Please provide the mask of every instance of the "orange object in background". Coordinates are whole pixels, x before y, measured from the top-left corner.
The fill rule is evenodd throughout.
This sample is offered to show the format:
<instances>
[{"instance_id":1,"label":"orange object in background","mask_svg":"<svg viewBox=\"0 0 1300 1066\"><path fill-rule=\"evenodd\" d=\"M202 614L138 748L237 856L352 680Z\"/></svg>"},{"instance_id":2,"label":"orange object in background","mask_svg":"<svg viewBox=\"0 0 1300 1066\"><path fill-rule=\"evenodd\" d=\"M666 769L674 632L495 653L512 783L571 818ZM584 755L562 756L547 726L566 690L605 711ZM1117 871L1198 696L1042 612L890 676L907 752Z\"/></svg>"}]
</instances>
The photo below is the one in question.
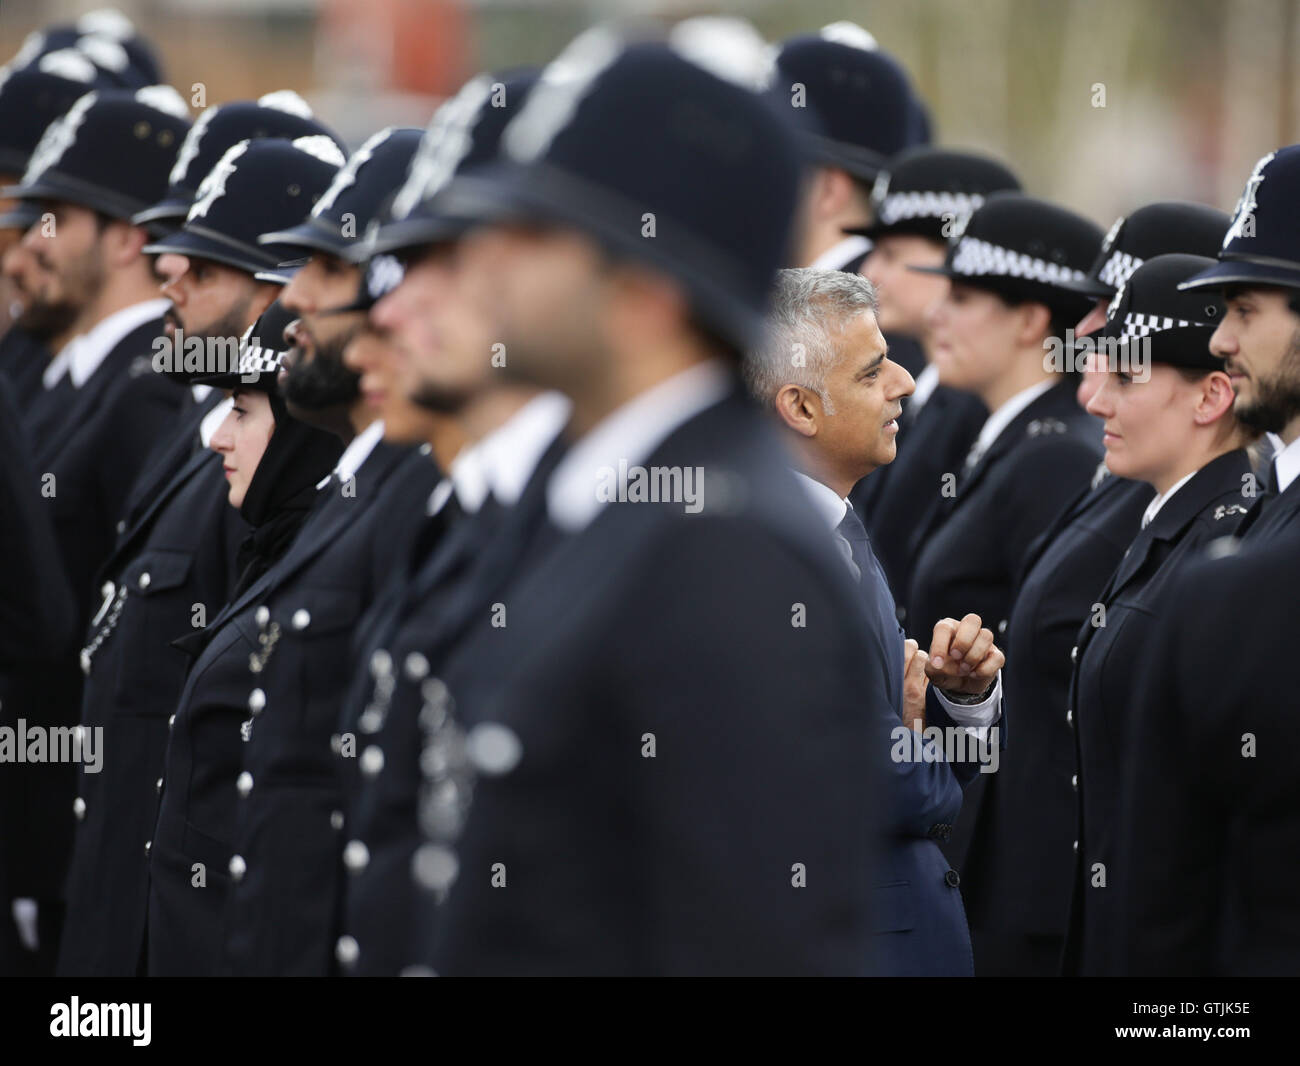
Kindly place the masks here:
<instances>
[{"instance_id":1,"label":"orange object in background","mask_svg":"<svg viewBox=\"0 0 1300 1066\"><path fill-rule=\"evenodd\" d=\"M440 97L452 94L472 71L467 15L462 0L330 0L321 7L320 26L336 52L351 53L351 58L365 60L387 74L387 87L405 93Z\"/></svg>"}]
</instances>

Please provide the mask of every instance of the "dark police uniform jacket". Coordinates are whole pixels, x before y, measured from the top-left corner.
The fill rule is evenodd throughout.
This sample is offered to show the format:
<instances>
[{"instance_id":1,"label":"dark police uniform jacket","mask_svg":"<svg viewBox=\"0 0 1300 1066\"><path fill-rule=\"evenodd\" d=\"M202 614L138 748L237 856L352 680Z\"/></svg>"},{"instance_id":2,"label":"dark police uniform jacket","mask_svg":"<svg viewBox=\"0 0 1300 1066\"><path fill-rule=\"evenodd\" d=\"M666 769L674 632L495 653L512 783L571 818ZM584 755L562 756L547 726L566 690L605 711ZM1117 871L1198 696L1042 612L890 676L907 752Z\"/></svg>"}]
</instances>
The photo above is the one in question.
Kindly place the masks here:
<instances>
[{"instance_id":1,"label":"dark police uniform jacket","mask_svg":"<svg viewBox=\"0 0 1300 1066\"><path fill-rule=\"evenodd\" d=\"M438 677L448 689L425 743L444 757L425 786L473 792L462 834L446 803L436 801L425 872L450 888L428 958L437 973L862 973L870 962L875 804L887 750L864 707L893 707L885 679L885 637L856 604L842 577L843 563L787 467L787 456L761 414L737 390L670 431L643 466L703 469L705 481L703 512L687 515L681 503L613 503L522 571L501 596L509 624L480 624Z\"/></svg>"},{"instance_id":2,"label":"dark police uniform jacket","mask_svg":"<svg viewBox=\"0 0 1300 1066\"><path fill-rule=\"evenodd\" d=\"M90 660L80 718L85 728L102 728L105 748L112 753L98 774L79 773L77 799L62 813L77 829L67 885L67 932L60 952L59 973L69 975L127 976L140 967L148 889L148 860L144 849L153 832L169 722L184 684L189 659L170 642L215 618L230 594L236 550L249 529L230 504L220 456L200 445L197 422L207 406L181 422L163 448L169 462L147 468L132 492L115 550L100 572L106 609L83 636Z\"/></svg>"},{"instance_id":3,"label":"dark police uniform jacket","mask_svg":"<svg viewBox=\"0 0 1300 1066\"><path fill-rule=\"evenodd\" d=\"M1107 475L1097 486L1084 492L1037 542L1007 620L999 621L999 639L1008 660L1003 671L1004 701L1015 717L1014 751L988 783L963 882L971 925L979 930L1064 938L1075 866L1076 794L1070 782L1076 771L1072 713L1067 720L1071 646L1123 554L1139 530L1141 518L1155 491L1146 483Z\"/></svg>"},{"instance_id":4,"label":"dark police uniform jacket","mask_svg":"<svg viewBox=\"0 0 1300 1066\"><path fill-rule=\"evenodd\" d=\"M225 912L223 972L239 975L323 976L331 972L340 896L340 861L345 803L338 757L332 745L353 670L351 647L357 624L375 597L374 572L364 561L379 555L391 566L393 550L423 516L426 499L441 474L427 456L380 443L366 464L370 499L343 497L335 485L328 509L301 537L263 601L269 612L268 626L278 624L281 636L258 676L249 680L262 693L243 753L231 848L242 859L243 873L231 886Z\"/></svg>"},{"instance_id":5,"label":"dark police uniform jacket","mask_svg":"<svg viewBox=\"0 0 1300 1066\"><path fill-rule=\"evenodd\" d=\"M284 578L297 572L299 559L317 554L332 542L326 534L339 534L334 521L340 509L355 519L366 507L401 454L380 443L355 474L355 498L346 498L332 480L320 493L311 512L284 555L209 624L199 643L186 639L198 652L178 701L166 749L157 820L149 850L147 968L149 975L210 974L219 971L224 910L232 880L243 875L243 859L236 864L232 846L244 745L262 710L254 694L263 665L275 652L282 626L258 614ZM315 624L332 625L338 605L322 600L316 622L308 609L295 610L288 623L303 631Z\"/></svg>"},{"instance_id":6,"label":"dark police uniform jacket","mask_svg":"<svg viewBox=\"0 0 1300 1066\"><path fill-rule=\"evenodd\" d=\"M117 514L135 473L158 431L174 414L175 391L150 370L146 353L161 330L161 318L134 329L119 341L80 388L68 388L34 445L32 467L39 480L38 502L45 506L73 599L77 630L82 629L91 612L95 572L112 547ZM21 765L14 776L27 779L26 854L10 870L28 886L21 894L44 900L62 900L73 837L72 811L78 768L72 762ZM79 722L83 679L75 648L68 648L30 661L7 678L7 693L0 694L8 713L47 727L74 728Z\"/></svg>"},{"instance_id":7,"label":"dark police uniform jacket","mask_svg":"<svg viewBox=\"0 0 1300 1066\"><path fill-rule=\"evenodd\" d=\"M908 633L928 647L934 624L944 616L960 619L965 613L976 612L990 628L1009 614L1015 584L1032 544L1073 497L1090 482L1101 453L1099 422L1076 405L1074 381L1066 379L1054 384L1013 418L970 471L957 481L955 499L944 499L937 491L913 574L907 620ZM988 775L981 775L965 792L964 805L945 854L962 874L976 823ZM1014 728L1015 705L1008 704L1002 739Z\"/></svg>"},{"instance_id":8,"label":"dark police uniform jacket","mask_svg":"<svg viewBox=\"0 0 1300 1066\"><path fill-rule=\"evenodd\" d=\"M1146 529L1137 536L1098 599L1105 606L1104 625L1093 615L1079 630L1070 698L1076 730L1080 819L1066 970L1090 975L1119 973L1117 909L1131 884L1131 874L1114 860L1115 839L1120 821L1147 815L1140 809L1121 809L1116 802L1127 762L1146 758L1147 752L1131 750L1125 741L1135 722L1146 710L1132 698L1148 665L1148 653L1155 633L1169 616L1161 598L1183 580L1186 567L1210 541L1230 535L1246 512L1243 484L1251 469L1247 453L1239 448L1208 463L1166 501Z\"/></svg>"},{"instance_id":9,"label":"dark police uniform jacket","mask_svg":"<svg viewBox=\"0 0 1300 1066\"><path fill-rule=\"evenodd\" d=\"M1251 975L1294 976L1300 956L1300 900L1294 888L1300 876L1300 775L1295 771L1300 732L1293 670L1295 611L1300 599L1300 527L1292 526L1290 535L1248 549L1249 535L1236 555L1189 564L1170 593L1163 626L1135 683L1135 700L1143 708L1127 737L1140 757L1129 760L1120 801L1123 810L1135 812L1118 826L1117 854L1126 882L1120 918L1121 970L1140 976Z\"/></svg>"}]
</instances>

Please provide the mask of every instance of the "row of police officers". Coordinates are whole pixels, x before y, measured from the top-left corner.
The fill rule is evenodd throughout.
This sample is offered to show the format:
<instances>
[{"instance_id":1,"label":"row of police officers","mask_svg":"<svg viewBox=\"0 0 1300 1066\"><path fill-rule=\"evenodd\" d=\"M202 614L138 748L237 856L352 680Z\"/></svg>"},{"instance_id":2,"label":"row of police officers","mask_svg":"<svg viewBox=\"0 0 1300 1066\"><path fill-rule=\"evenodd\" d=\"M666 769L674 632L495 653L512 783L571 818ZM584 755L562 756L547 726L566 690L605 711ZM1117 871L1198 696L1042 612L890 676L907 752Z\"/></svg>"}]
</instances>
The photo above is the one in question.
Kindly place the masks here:
<instances>
[{"instance_id":1,"label":"row of police officers","mask_svg":"<svg viewBox=\"0 0 1300 1066\"><path fill-rule=\"evenodd\" d=\"M1293 872L1300 818L1285 649L1300 514L1300 146L1261 158L1233 215L1173 200L1139 206L1106 233L1079 213L1029 194L1004 162L930 145L929 116L902 68L860 28L842 22L768 50L739 24L699 19L655 40L590 29L544 69L478 74L437 109L426 130L386 127L351 152L293 91L210 106L192 121L147 43L123 20L99 16L34 35L1 71L0 541L9 564L0 613L0 963L7 972L113 976L548 973L1000 975L1293 972L1300 960Z\"/></svg>"}]
</instances>

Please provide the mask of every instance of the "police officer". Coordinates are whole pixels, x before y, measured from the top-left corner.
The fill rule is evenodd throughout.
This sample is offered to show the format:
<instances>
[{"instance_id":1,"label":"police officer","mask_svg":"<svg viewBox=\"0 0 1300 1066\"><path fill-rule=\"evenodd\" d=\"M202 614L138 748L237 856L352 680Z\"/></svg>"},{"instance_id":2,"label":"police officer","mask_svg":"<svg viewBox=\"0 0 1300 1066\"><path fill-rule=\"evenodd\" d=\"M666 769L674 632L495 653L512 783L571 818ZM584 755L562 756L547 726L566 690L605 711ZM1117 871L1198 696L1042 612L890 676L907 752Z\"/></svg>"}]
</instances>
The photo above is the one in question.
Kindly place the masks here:
<instances>
[{"instance_id":1,"label":"police officer","mask_svg":"<svg viewBox=\"0 0 1300 1066\"><path fill-rule=\"evenodd\" d=\"M78 629L90 616L94 572L110 551L117 511L155 436L173 414L173 398L148 369L149 345L160 330L163 309L143 246L146 234L128 221L134 211L160 193L188 121L156 105L174 106L175 93L107 90L85 94L42 135L20 183L6 190L9 196L38 203L46 215L27 231L22 245L40 263L39 284L23 295L27 315L40 314L73 336L44 369L40 391L24 413L35 469L76 607ZM15 848L9 863L10 891L37 901L43 953L56 952L70 842L75 766L67 764L23 766L15 774L27 782L26 818L6 840ZM78 722L81 674L74 657L51 647L49 657L37 657L0 679L3 714L51 727L72 727Z\"/></svg>"},{"instance_id":2,"label":"police officer","mask_svg":"<svg viewBox=\"0 0 1300 1066\"><path fill-rule=\"evenodd\" d=\"M980 974L1054 976L1059 970L1074 870L1077 829L1074 735L1076 713L1068 699L1072 647L1099 594L1134 536L1155 491L1147 482L1111 474L1103 463L1093 480L1061 513L1030 550L1008 619L1003 619L1009 659L1004 675L1009 705L1017 708L1015 752L988 786L982 816L988 826L978 834L970 874L964 881L969 916L984 948L977 963ZM1229 217L1202 205L1163 202L1141 207L1115 225L1084 282L1060 280L1059 287L1096 297L1104 309L1118 286L1145 260L1168 251L1207 255L1221 243ZM1091 368L1095 353L1080 351L1083 366L1076 398L1085 409L1110 367ZM1093 309L1075 327L1076 339L1092 335L1104 324Z\"/></svg>"},{"instance_id":3,"label":"police officer","mask_svg":"<svg viewBox=\"0 0 1300 1066\"><path fill-rule=\"evenodd\" d=\"M212 396L202 422L186 416L172 426L166 446L146 468L120 518L117 544L101 574L103 602L86 635L81 657L87 680L81 720L87 728L103 727L106 744L119 753L96 775L81 774L79 795L71 808L78 828L69 892L75 935L70 935L59 964L61 973L131 975L140 965L147 891L147 861L143 850L153 827L168 724L185 678L186 658L167 646L173 639L207 624L232 593L237 553L249 530L229 503L221 461L207 447L230 407ZM171 304L157 365L187 379L200 373L208 356L222 357L279 293L281 285L256 282L253 272L276 267L279 257L255 244L260 231L298 223L334 175L336 155L324 161L287 141L265 141L241 151L239 172L216 171L194 216L197 232L174 234L163 247L153 245ZM333 153L333 143L325 139L310 146Z\"/></svg>"},{"instance_id":4,"label":"police officer","mask_svg":"<svg viewBox=\"0 0 1300 1066\"><path fill-rule=\"evenodd\" d=\"M859 482L850 496L872 538L873 547L898 601L900 621L906 622L912 563L911 532L930 507L934 483L962 462L988 413L976 395L938 385L938 368L924 360L925 313L945 293L945 280L907 270L908 265L941 266L951 237L964 228L971 214L992 191L1019 189L1019 182L1007 167L986 157L943 149L915 148L899 153L880 174L873 189L873 222L855 231L874 242L861 271L876 287L880 304L880 324L890 344L890 359L908 341L919 346L923 366L915 369L916 390L904 402L897 441L898 458Z\"/></svg>"},{"instance_id":5,"label":"police officer","mask_svg":"<svg viewBox=\"0 0 1300 1066\"><path fill-rule=\"evenodd\" d=\"M1297 741L1292 680L1285 669L1297 595L1297 455L1300 436L1300 385L1294 339L1300 326L1295 293L1300 284L1300 230L1290 205L1300 185L1300 146L1288 146L1264 156L1252 171L1216 264L1183 284L1196 291L1223 289L1227 312L1210 342L1237 392L1233 411L1242 423L1279 434L1285 446L1274 458L1269 487L1249 506L1236 551L1189 568L1161 614L1164 624L1134 682L1135 699L1146 711L1126 737L1134 751L1119 802L1143 815L1121 824L1117 851L1128 887L1121 908L1121 966L1136 974L1280 974L1294 972L1300 946L1294 894L1281 888L1294 882L1300 834L1294 757Z\"/></svg>"},{"instance_id":6,"label":"police officer","mask_svg":"<svg viewBox=\"0 0 1300 1066\"><path fill-rule=\"evenodd\" d=\"M777 52L769 95L797 123L805 151L815 163L805 195L806 229L794 253L795 265L857 271L871 244L863 235L850 231L869 222L871 188L888 160L906 148L928 142L928 130L905 71L893 58L877 48L872 37L856 26L846 33L844 23L815 34L800 35L784 41Z\"/></svg>"},{"instance_id":7,"label":"police officer","mask_svg":"<svg viewBox=\"0 0 1300 1066\"><path fill-rule=\"evenodd\" d=\"M869 958L870 796L880 770L870 754L863 700L891 706L880 641L843 587L843 562L812 516L764 420L740 390L735 356L759 336L766 294L787 242L799 179L795 138L761 101L655 44L626 47L597 30L555 61L502 137L508 167L448 187L447 196L499 220L467 238L465 270L496 294L496 322L512 376L561 388L574 401L568 448L540 492L539 519L551 534L495 571L505 585L472 608L473 630L424 686L425 845L416 859L421 880L447 899L431 932L430 964L437 973L860 972ZM704 470L701 506L687 516L685 497L633 505L615 482L620 461L630 470ZM702 142L657 103L668 97L717 133ZM783 740L795 706L802 754L791 760ZM789 639L800 608L815 640Z\"/></svg>"},{"instance_id":8,"label":"police officer","mask_svg":"<svg viewBox=\"0 0 1300 1066\"><path fill-rule=\"evenodd\" d=\"M260 237L261 242L306 255L279 300L294 319L286 335L295 345L280 383L288 411L302 420L339 434L347 445L321 495L314 514L282 561L243 598L258 605L259 626L280 633L273 654L264 658L249 691L257 710L243 747L232 839L232 884L225 918L225 971L241 974L326 975L332 966L343 809L340 768L332 746L349 677L350 645L357 622L376 594L381 580L365 561L390 548L421 515L411 504L422 504L440 475L426 457L383 442L384 426L358 391L358 376L343 365L343 353L361 329L365 312L326 313L353 300L361 270L345 258L403 177L421 135L419 130L386 129L367 140L341 169L305 223Z\"/></svg>"},{"instance_id":9,"label":"police officer","mask_svg":"<svg viewBox=\"0 0 1300 1066\"><path fill-rule=\"evenodd\" d=\"M1130 874L1114 856L1114 842L1121 820L1141 814L1115 805L1126 766L1144 755L1127 744L1127 735L1146 708L1133 700L1133 681L1165 616L1164 595L1183 581L1186 565L1210 541L1230 534L1244 516L1254 480L1245 446L1256 434L1236 421L1232 383L1207 344L1224 315L1221 301L1200 291L1179 292L1176 286L1213 263L1203 256L1156 256L1135 270L1112 303L1103 337L1119 342L1102 383L1088 409L1105 420L1107 465L1114 473L1150 483L1157 493L1142 516L1141 527L1078 633L1070 700L1076 723L1079 830L1066 971L1097 976L1124 972L1117 953L1119 926L1116 917L1128 887Z\"/></svg>"},{"instance_id":10,"label":"police officer","mask_svg":"<svg viewBox=\"0 0 1300 1066\"><path fill-rule=\"evenodd\" d=\"M945 275L951 282L947 296L929 312L931 354L940 371L940 382L978 395L990 412L960 470L946 472L933 489L931 512L915 533L918 549L909 596L907 627L911 634L928 632L939 619L972 612L990 620L1006 618L1016 577L1031 544L1065 503L1089 482L1100 454L1098 422L1076 406L1073 380L1056 372L1051 349L1088 307L1081 297L1060 293L1053 284L1058 277L1083 277L1102 240L1098 227L1064 208L1019 193L1005 192L990 196L973 214L965 230L953 240L944 267L909 269ZM966 857L988 774L970 786L947 853L963 877L967 876Z\"/></svg>"}]
</instances>

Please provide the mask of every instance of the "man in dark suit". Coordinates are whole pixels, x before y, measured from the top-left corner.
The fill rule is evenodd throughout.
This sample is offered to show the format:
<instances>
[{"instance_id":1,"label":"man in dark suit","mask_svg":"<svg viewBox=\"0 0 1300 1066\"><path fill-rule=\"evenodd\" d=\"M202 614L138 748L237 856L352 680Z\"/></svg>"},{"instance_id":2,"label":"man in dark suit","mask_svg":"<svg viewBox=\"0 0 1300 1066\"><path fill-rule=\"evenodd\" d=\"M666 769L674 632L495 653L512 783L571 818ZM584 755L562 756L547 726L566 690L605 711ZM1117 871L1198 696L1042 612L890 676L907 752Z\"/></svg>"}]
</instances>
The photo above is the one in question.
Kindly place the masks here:
<instances>
[{"instance_id":1,"label":"man in dark suit","mask_svg":"<svg viewBox=\"0 0 1300 1066\"><path fill-rule=\"evenodd\" d=\"M963 230L971 213L992 191L1020 188L1017 178L1002 164L979 155L919 147L898 154L880 176L873 191L874 218L870 226L856 230L874 242L860 272L874 284L881 307L879 323L890 345L891 361L905 344L917 345L922 355L916 368L904 363L916 382L914 393L903 402L895 461L859 482L850 497L872 538L874 549L898 602L900 621L906 623L908 594L914 557L912 530L926 516L944 472L955 469L965 457L988 413L979 397L938 384L939 372L924 352L926 312L947 293L945 280L909 270L909 266L942 266L950 236Z\"/></svg>"},{"instance_id":2,"label":"man in dark suit","mask_svg":"<svg viewBox=\"0 0 1300 1066\"><path fill-rule=\"evenodd\" d=\"M1262 157L1249 179L1216 265L1184 283L1185 288L1223 289L1228 311L1209 344L1233 382L1238 420L1281 436L1284 446L1274 459L1270 481L1241 522L1239 541L1189 571L1162 611L1164 626L1134 683L1136 698L1147 712L1127 735L1134 752L1121 799L1122 809L1136 813L1121 824L1118 853L1130 886L1122 905L1121 967L1134 974L1292 974L1300 957L1299 917L1291 878L1300 849L1293 684L1284 669L1297 595L1295 556L1300 543L1300 358L1295 339L1300 332L1300 225L1292 206L1300 184L1300 146L1288 146ZM1207 612L1222 624L1206 625Z\"/></svg>"},{"instance_id":3,"label":"man in dark suit","mask_svg":"<svg viewBox=\"0 0 1300 1066\"><path fill-rule=\"evenodd\" d=\"M23 413L38 482L33 488L46 509L74 599L78 629L91 616L94 574L111 549L118 512L133 479L158 433L175 414L172 388L149 372L148 352L160 331L165 302L159 300L151 263L142 250L147 235L129 222L131 214L160 193L188 121L156 96L139 99L124 89L86 93L44 133L19 184L4 190L9 196L39 204L42 214L23 237L23 246L40 268L19 278L33 281L33 289L21 291L23 318L41 319L51 334L71 335L44 370L40 389ZM16 773L29 781L25 842L30 852L10 870L10 890L37 900L41 943L51 966L57 946L63 883L71 844L74 765L24 765ZM82 676L74 656L51 649L0 679L4 712L45 726L71 727L78 723Z\"/></svg>"},{"instance_id":4,"label":"man in dark suit","mask_svg":"<svg viewBox=\"0 0 1300 1066\"><path fill-rule=\"evenodd\" d=\"M68 884L72 933L60 959L60 972L71 974L133 975L141 962L148 870L146 847L154 825L168 726L185 678L187 660L170 642L210 623L230 595L236 552L249 529L226 499L228 489L220 460L206 447L230 407L211 389L173 424L121 510L116 547L101 573L103 603L87 632L80 662L87 678L81 721L86 728L102 728L116 755L99 775L82 775L73 811L77 827L75 856ZM302 162L286 142L276 153L290 153L287 173L278 174L281 162L259 168L247 159L245 177L262 183L253 191L264 215L230 199L230 189L214 194L204 213L210 243L179 248L153 246L170 305L157 360L159 375L185 381L199 374L208 356L219 359L272 303L282 284L257 281L255 272L275 268L278 258L255 245L259 219L279 228L302 220ZM334 171L327 169L318 178L321 191Z\"/></svg>"},{"instance_id":5,"label":"man in dark suit","mask_svg":"<svg viewBox=\"0 0 1300 1066\"><path fill-rule=\"evenodd\" d=\"M425 845L417 857L419 877L446 901L434 918L427 961L438 973L860 973L869 969L874 790L884 771L863 701L890 708L886 636L854 601L827 533L811 515L771 430L738 387L736 355L759 335L768 287L784 253L799 180L794 136L760 101L658 45L623 46L591 37L558 59L503 136L507 165L447 187L446 198L499 220L466 239L463 268L489 292L510 376L558 387L574 400L568 448L539 493L544 540L497 569L508 578L427 688ZM668 97L718 134L701 142L655 101ZM642 210L652 209L656 238L642 237ZM787 758L791 730L799 736L799 758ZM690 173L689 191L666 177Z\"/></svg>"},{"instance_id":6,"label":"man in dark suit","mask_svg":"<svg viewBox=\"0 0 1300 1066\"><path fill-rule=\"evenodd\" d=\"M785 428L812 503L847 552L848 571L884 632L895 634L889 684L898 701L884 719L894 745L894 771L886 786L895 818L880 857L879 883L873 888L881 974L895 976L971 976L974 969L957 876L937 847L960 809L960 788L985 764L996 770L996 740L985 762L979 747L1000 715L1000 688L996 678L1003 657L977 616L937 623L927 653L906 637L898 623L893 597L860 521L847 503L848 487L893 461L900 408L913 385L909 374L890 360L876 320L872 284L859 276L807 269L782 271L778 276L767 343L745 356L745 375L752 394ZM796 349L808 353L803 366L791 368L789 353ZM906 736L905 720L925 739L916 739ZM962 748L943 743L961 733ZM925 811L935 820L923 825Z\"/></svg>"},{"instance_id":7,"label":"man in dark suit","mask_svg":"<svg viewBox=\"0 0 1300 1066\"><path fill-rule=\"evenodd\" d=\"M1073 380L1057 372L1051 351L1088 307L1084 298L1059 292L1052 283L1059 277L1083 277L1102 240L1098 227L1062 207L1016 193L1002 192L987 198L952 244L943 268L911 268L948 276L949 294L929 312L932 359L940 370L940 383L977 394L991 412L960 469L946 472L933 492L930 513L916 532L917 553L906 623L912 635L927 632L938 619L968 610L990 620L1005 618L1029 546L1061 509L1091 479L1100 455L1100 426L1075 403ZM964 806L946 853L965 878L971 837L978 819L987 774L967 789ZM1015 707L1009 707L1007 728L1013 735Z\"/></svg>"}]
</instances>

